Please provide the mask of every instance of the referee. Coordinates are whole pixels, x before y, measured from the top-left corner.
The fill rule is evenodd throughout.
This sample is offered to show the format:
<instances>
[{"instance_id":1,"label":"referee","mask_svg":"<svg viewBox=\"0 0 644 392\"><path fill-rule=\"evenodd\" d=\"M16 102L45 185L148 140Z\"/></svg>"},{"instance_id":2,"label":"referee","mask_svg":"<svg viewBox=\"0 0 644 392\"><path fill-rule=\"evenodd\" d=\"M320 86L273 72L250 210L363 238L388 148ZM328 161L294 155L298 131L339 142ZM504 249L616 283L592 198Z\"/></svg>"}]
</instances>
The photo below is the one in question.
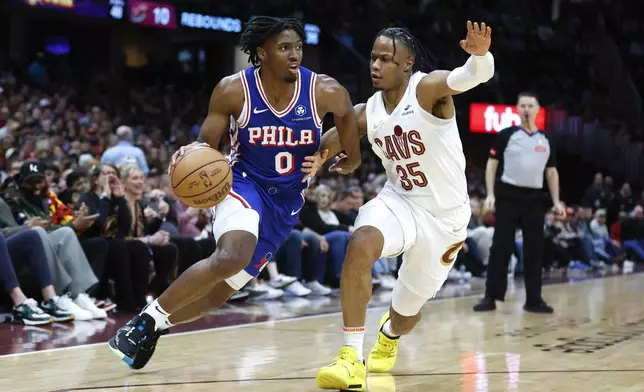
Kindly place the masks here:
<instances>
[{"instance_id":1,"label":"referee","mask_svg":"<svg viewBox=\"0 0 644 392\"><path fill-rule=\"evenodd\" d=\"M555 152L550 143L548 136L535 125L535 119L540 107L536 95L531 93L520 93L517 105L522 125L507 128L500 131L490 152L486 167L486 178L487 196L483 208L488 211L495 209L495 228L488 265L485 297L472 308L476 311L491 311L496 309L496 300L504 301L507 288L508 265L515 246L515 233L520 227L523 235L524 275L526 291L526 301L523 310L540 313L552 313L553 309L541 297L542 279L542 257L544 222L543 187L544 171L556 215L563 216L565 211L559 199L559 176L555 164Z\"/></svg>"}]
</instances>

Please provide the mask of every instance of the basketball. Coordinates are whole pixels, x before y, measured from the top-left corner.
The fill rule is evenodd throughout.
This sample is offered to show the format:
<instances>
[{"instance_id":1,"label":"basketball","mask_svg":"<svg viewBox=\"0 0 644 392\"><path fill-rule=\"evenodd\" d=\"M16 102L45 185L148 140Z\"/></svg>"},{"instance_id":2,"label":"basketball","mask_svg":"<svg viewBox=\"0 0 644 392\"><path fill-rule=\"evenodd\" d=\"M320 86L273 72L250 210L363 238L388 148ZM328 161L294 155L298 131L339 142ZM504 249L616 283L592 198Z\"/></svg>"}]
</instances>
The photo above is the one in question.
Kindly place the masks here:
<instances>
[{"instance_id":1,"label":"basketball","mask_svg":"<svg viewBox=\"0 0 644 392\"><path fill-rule=\"evenodd\" d=\"M233 176L231 168L226 159L219 151L208 147L204 147L191 150L178 160L170 174L170 180L174 195L186 205L197 208L206 208L215 206L227 196L232 187Z\"/></svg>"}]
</instances>

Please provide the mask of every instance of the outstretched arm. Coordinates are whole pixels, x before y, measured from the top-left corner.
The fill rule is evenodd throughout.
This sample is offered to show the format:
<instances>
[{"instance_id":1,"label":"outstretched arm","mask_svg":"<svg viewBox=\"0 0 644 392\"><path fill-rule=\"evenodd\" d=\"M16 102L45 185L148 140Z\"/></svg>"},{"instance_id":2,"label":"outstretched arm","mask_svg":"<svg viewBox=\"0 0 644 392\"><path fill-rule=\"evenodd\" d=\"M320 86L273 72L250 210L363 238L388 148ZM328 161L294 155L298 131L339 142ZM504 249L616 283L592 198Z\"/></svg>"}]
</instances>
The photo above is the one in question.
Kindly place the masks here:
<instances>
[{"instance_id":1,"label":"outstretched arm","mask_svg":"<svg viewBox=\"0 0 644 392\"><path fill-rule=\"evenodd\" d=\"M334 120L342 148L346 153L348 162L353 166L353 172L359 165L361 160L360 145L360 138L358 129L357 118L348 91L337 82L336 80L325 75L319 75L319 80L316 85L316 98L318 105L323 111L334 115Z\"/></svg>"},{"instance_id":2,"label":"outstretched arm","mask_svg":"<svg viewBox=\"0 0 644 392\"><path fill-rule=\"evenodd\" d=\"M417 86L417 98L423 109L433 113L437 104L442 103L448 97L462 93L490 80L494 74L494 57L489 51L491 43L491 28L482 23L481 25L467 21L467 36L465 40L460 41L460 45L470 56L464 65L451 71L440 70L432 72L424 76ZM454 114L449 112L448 117Z\"/></svg>"},{"instance_id":3,"label":"outstretched arm","mask_svg":"<svg viewBox=\"0 0 644 392\"><path fill-rule=\"evenodd\" d=\"M334 157L343 151L343 145L341 141L340 136L336 127L333 127L323 134L318 152L313 156L306 157L301 170L306 173L303 182L316 173L329 158ZM354 106L354 110L356 114L358 126L358 131L359 137L365 136L367 129L366 114L365 112L366 104L362 103ZM341 157L333 168L336 171L342 174L349 174L351 169L343 169L346 163L347 157Z\"/></svg>"}]
</instances>

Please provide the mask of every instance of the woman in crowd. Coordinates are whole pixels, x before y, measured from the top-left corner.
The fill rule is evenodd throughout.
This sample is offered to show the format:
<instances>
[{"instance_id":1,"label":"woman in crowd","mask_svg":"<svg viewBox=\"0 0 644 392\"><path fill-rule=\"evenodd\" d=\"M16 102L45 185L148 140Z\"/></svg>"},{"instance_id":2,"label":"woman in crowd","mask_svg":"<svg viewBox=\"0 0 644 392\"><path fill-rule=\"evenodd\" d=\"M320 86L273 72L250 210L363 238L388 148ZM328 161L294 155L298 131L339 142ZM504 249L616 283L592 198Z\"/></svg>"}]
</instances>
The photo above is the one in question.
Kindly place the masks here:
<instances>
[{"instance_id":1,"label":"woman in crowd","mask_svg":"<svg viewBox=\"0 0 644 392\"><path fill-rule=\"evenodd\" d=\"M170 243L169 232L159 229L163 220L154 218L150 208L143 205L142 200L144 192L145 181L144 174L138 166L133 164L126 164L119 167L120 178L123 184L126 203L130 214L130 226L126 237L143 241L146 245L154 263L155 275L150 284L150 289L157 297L168 287L169 283L174 277L176 271L178 259L178 250L176 245Z\"/></svg>"},{"instance_id":2,"label":"woman in crowd","mask_svg":"<svg viewBox=\"0 0 644 392\"><path fill-rule=\"evenodd\" d=\"M117 167L113 165L104 163L95 166L90 172L91 191L83 194L79 201L86 204L90 214L100 214L92 226L83 232L83 237L105 237L108 242L108 262L106 274L101 282L101 291L107 295L107 278L112 278L114 282L115 296L116 302L122 310L134 312L139 311L145 306L148 287L149 273L149 265L152 259L146 243L147 239L143 237L136 239L126 239L129 235L132 225L132 218L126 198L124 186L120 180Z\"/></svg>"}]
</instances>

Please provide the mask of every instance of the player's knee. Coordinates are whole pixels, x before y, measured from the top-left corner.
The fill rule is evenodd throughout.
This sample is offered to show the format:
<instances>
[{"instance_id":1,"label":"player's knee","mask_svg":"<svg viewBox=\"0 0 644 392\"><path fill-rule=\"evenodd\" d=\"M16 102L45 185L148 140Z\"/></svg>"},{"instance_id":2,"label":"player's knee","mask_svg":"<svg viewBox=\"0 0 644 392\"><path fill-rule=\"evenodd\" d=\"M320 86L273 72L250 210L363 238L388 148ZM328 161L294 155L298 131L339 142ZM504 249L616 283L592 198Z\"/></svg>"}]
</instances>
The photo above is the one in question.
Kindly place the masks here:
<instances>
[{"instance_id":1,"label":"player's knee","mask_svg":"<svg viewBox=\"0 0 644 392\"><path fill-rule=\"evenodd\" d=\"M370 268L376 260L380 257L382 250L382 240L378 240L378 237L383 237L377 229L370 227L362 227L353 232L347 250L347 263L357 263L369 268Z\"/></svg>"},{"instance_id":2,"label":"player's knee","mask_svg":"<svg viewBox=\"0 0 644 392\"><path fill-rule=\"evenodd\" d=\"M221 247L217 247L216 251L208 258L209 266L209 272L216 277L229 277L234 275L247 266L251 259L253 247L249 251L240 247L231 248L223 246Z\"/></svg>"},{"instance_id":3,"label":"player's knee","mask_svg":"<svg viewBox=\"0 0 644 392\"><path fill-rule=\"evenodd\" d=\"M433 294L429 294L429 297L419 295L413 292L399 280L395 284L392 294L392 304L391 306L394 311L401 316L409 318L419 315L421 309L428 300L429 298L433 298L438 290L432 291Z\"/></svg>"}]
</instances>

